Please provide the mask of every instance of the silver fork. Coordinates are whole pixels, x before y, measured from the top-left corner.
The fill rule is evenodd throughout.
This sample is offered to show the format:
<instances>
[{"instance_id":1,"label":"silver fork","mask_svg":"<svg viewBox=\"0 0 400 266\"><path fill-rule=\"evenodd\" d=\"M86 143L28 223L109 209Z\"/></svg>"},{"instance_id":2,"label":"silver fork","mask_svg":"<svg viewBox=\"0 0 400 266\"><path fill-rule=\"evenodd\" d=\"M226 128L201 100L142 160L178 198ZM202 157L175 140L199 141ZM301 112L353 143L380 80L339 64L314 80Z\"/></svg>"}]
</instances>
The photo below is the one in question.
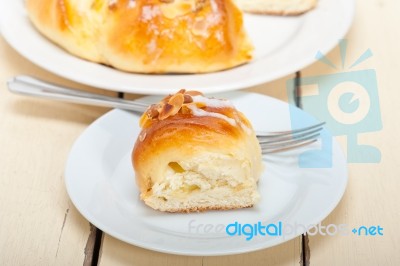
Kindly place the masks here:
<instances>
[{"instance_id":1,"label":"silver fork","mask_svg":"<svg viewBox=\"0 0 400 266\"><path fill-rule=\"evenodd\" d=\"M118 108L143 113L150 104L138 100L128 100L91 93L65 87L47 82L28 76L16 76L7 82L9 90L14 93L45 98L76 103L104 106ZM317 141L325 122L293 130L277 132L256 132L263 153L266 154L288 150L311 144Z\"/></svg>"}]
</instances>

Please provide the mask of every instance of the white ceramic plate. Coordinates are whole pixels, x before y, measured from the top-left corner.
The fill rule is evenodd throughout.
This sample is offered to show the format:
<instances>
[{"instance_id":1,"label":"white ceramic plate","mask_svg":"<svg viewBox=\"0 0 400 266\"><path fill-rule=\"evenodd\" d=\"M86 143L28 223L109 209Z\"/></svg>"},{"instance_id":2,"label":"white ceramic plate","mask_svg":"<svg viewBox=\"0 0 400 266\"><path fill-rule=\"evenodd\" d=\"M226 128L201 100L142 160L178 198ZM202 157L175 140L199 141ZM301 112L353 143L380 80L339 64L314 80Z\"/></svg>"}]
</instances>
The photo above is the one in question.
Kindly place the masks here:
<instances>
[{"instance_id":1,"label":"white ceramic plate","mask_svg":"<svg viewBox=\"0 0 400 266\"><path fill-rule=\"evenodd\" d=\"M245 22L246 28L256 48L254 60L250 63L230 70L207 74L183 75L151 75L127 73L108 67L83 60L69 54L39 34L30 23L23 5L23 1L0 0L0 29L4 37L12 47L29 60L47 70L63 77L92 86L117 91L146 94L163 94L172 93L182 87L199 90L208 93L241 89L273 80L294 72L310 64L315 61L315 56L318 51L325 53L332 49L346 33L351 24L354 11L354 0L320 0L316 9L302 16L292 17L245 15Z\"/></svg>"},{"instance_id":2,"label":"white ceramic plate","mask_svg":"<svg viewBox=\"0 0 400 266\"><path fill-rule=\"evenodd\" d=\"M72 201L79 211L92 223L105 232L123 241L145 248L168 253L190 255L221 255L242 253L270 247L284 242L301 234L305 230L300 230L284 236L264 237L255 237L247 242L243 236L228 236L225 232L225 226L236 221L240 223L256 223L260 221L264 223L302 224L306 226L320 222L334 209L344 193L347 181L347 171L345 159L336 142L333 143L333 164L331 168L299 168L298 163L298 154L302 151L320 148L319 142L298 150L272 155L264 156L265 170L259 183L261 201L253 208L228 211L211 211L202 213L180 214L165 213L153 210L140 201L130 158L132 148L139 132L138 115L125 111L115 109L94 122L78 139L71 150L65 172L67 190ZM229 97L237 107L244 112L251 121L255 129L270 131L290 129L289 105L276 99L251 93L231 92ZM311 117L299 109L292 109L305 125L315 122ZM150 102L156 101L153 95L145 98ZM322 156L313 160L324 160ZM228 99L228 95L219 95Z\"/></svg>"}]
</instances>

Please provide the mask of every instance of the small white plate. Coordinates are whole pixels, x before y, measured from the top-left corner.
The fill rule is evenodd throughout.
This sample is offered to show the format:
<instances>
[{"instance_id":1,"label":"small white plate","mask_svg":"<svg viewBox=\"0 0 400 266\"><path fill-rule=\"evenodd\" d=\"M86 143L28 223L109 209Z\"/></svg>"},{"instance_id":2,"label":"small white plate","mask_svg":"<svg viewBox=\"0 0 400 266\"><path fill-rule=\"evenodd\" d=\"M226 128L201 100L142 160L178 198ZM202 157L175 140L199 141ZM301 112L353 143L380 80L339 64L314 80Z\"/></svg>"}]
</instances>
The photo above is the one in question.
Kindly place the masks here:
<instances>
[{"instance_id":1,"label":"small white plate","mask_svg":"<svg viewBox=\"0 0 400 266\"><path fill-rule=\"evenodd\" d=\"M255 46L255 55L252 62L236 68L224 71L206 74L170 75L151 75L127 73L99 64L89 62L71 55L48 40L36 31L29 21L22 1L0 0L0 30L4 37L12 47L29 60L41 67L60 76L85 84L105 89L132 93L149 94L163 94L172 93L183 87L189 89L200 90L206 93L212 93L246 88L276 79L292 73L310 64L315 61L315 56L318 51L325 53L332 49L347 32L352 22L354 10L354 0L319 0L317 8L301 16L290 17L245 15L245 26Z\"/></svg>"},{"instance_id":2,"label":"small white plate","mask_svg":"<svg viewBox=\"0 0 400 266\"><path fill-rule=\"evenodd\" d=\"M131 151L139 132L138 115L127 111L115 109L94 122L77 140L70 153L65 174L67 191L72 201L79 211L93 224L105 232L123 241L145 248L162 252L186 255L223 255L249 252L280 244L301 234L305 230L300 230L284 236L266 237L257 236L247 242L243 236L228 236L225 232L225 226L236 221L240 223L276 222L292 225L301 224L306 226L319 223L333 210L343 195L347 182L347 171L345 159L336 142L333 142L333 164L331 168L299 168L298 163L298 154L302 151L319 148L321 144L317 142L309 146L279 154L264 156L265 170L259 182L261 201L253 208L228 211L211 211L202 213L178 214L160 212L152 209L140 201L131 161ZM234 104L247 115L256 130L272 131L289 129L291 124L288 104L272 98L252 93L232 92L227 95L222 94L217 96L231 99ZM297 117L301 117L304 125L314 123L314 119L300 109L294 108ZM155 95L144 98L150 102L157 102Z\"/></svg>"}]
</instances>

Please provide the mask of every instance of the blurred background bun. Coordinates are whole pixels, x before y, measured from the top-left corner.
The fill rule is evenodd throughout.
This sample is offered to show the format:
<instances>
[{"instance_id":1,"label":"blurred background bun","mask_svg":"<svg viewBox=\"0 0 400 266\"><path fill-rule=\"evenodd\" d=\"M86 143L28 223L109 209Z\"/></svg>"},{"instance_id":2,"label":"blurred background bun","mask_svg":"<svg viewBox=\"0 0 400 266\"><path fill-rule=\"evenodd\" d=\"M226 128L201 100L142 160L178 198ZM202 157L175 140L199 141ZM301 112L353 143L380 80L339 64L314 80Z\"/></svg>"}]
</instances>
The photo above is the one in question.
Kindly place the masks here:
<instances>
[{"instance_id":1,"label":"blurred background bun","mask_svg":"<svg viewBox=\"0 0 400 266\"><path fill-rule=\"evenodd\" d=\"M252 58L253 47L244 31L242 13L231 0L53 0L27 0L26 5L29 16L34 26L45 36L72 54L91 61L108 65L124 71L144 73L197 73L217 71L237 66L247 62Z\"/></svg>"}]
</instances>

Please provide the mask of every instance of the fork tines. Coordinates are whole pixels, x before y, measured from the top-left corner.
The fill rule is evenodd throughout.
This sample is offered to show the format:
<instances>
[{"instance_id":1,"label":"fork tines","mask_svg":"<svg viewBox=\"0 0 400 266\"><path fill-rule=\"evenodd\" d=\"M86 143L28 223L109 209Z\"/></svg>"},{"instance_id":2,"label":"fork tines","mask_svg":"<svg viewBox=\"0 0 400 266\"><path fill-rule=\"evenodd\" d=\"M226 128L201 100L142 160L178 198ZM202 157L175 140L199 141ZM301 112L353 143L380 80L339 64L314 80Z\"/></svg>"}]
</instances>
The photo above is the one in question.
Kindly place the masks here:
<instances>
[{"instance_id":1,"label":"fork tines","mask_svg":"<svg viewBox=\"0 0 400 266\"><path fill-rule=\"evenodd\" d=\"M304 146L316 142L320 135L320 132L323 128L325 122L323 122L318 124L298 129L287 131L278 132L270 133L257 133L257 137L260 143L261 147L263 153L271 153L283 151L292 149Z\"/></svg>"}]
</instances>

